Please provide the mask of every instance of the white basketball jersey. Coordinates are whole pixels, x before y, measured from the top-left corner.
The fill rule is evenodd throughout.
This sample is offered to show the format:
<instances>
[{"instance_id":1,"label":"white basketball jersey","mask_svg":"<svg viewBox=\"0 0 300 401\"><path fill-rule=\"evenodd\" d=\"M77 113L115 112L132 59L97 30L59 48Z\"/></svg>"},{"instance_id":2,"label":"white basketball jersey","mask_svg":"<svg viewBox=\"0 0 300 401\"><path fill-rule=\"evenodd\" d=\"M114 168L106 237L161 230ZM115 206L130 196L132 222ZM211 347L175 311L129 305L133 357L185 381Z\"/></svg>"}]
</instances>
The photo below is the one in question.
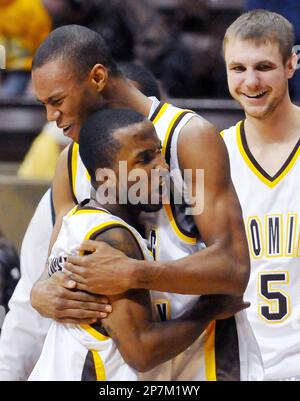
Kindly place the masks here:
<instances>
[{"instance_id":1,"label":"white basketball jersey","mask_svg":"<svg viewBox=\"0 0 300 401\"><path fill-rule=\"evenodd\" d=\"M300 245L299 224L300 202L300 188L298 184L300 173L299 142L284 165L274 177L270 177L259 165L253 157L248 147L244 130L244 122L239 122L237 125L221 132L229 152L232 178L241 204L251 258L251 276L244 299L251 300L251 306L247 311L248 317L259 344L264 362L266 379L281 379L300 376L300 272L299 267Z\"/></svg>"},{"instance_id":2,"label":"white basketball jersey","mask_svg":"<svg viewBox=\"0 0 300 401\"><path fill-rule=\"evenodd\" d=\"M207 329L189 349L171 361L171 380L261 380L263 376L259 350L243 311L227 321L212 322ZM142 218L149 237L149 246L156 260L175 260L193 253L205 247L200 237L192 217L185 214L185 205L175 205L172 201L170 205L165 205L158 213L143 213ZM158 136L163 144L162 151L171 170L179 169L177 154L177 140L182 128L186 125L191 118L198 115L189 110L183 110L166 103L161 103L155 98L150 98L154 101L148 118L153 122ZM78 144L73 144L69 151L69 176L74 199L80 202L90 197L91 186L89 177L78 153ZM199 296L167 293L160 293L162 299L167 300L166 310L168 311L167 319L173 319L180 316L194 305ZM174 185L182 185L177 180ZM145 375L145 381L149 377Z\"/></svg>"},{"instance_id":3,"label":"white basketball jersey","mask_svg":"<svg viewBox=\"0 0 300 401\"><path fill-rule=\"evenodd\" d=\"M29 380L100 380L139 380L139 373L133 369L125 362L111 338L105 335L102 328L98 324L90 325L77 325L52 322L40 357L31 375ZM130 231L136 239L145 259L152 260L152 256L148 250L145 242L137 231L119 218L101 209L81 206L76 206L63 220L62 227L55 243L48 261L48 271L50 275L59 270L63 270L63 264L67 255L76 254L76 248L83 240L96 238L101 233L112 227L123 227ZM159 299L154 298L156 293L152 293L153 307L153 314L158 321L166 303L160 294ZM171 377L167 365L165 370L163 363L157 372L148 371L153 380L164 380Z\"/></svg>"}]
</instances>

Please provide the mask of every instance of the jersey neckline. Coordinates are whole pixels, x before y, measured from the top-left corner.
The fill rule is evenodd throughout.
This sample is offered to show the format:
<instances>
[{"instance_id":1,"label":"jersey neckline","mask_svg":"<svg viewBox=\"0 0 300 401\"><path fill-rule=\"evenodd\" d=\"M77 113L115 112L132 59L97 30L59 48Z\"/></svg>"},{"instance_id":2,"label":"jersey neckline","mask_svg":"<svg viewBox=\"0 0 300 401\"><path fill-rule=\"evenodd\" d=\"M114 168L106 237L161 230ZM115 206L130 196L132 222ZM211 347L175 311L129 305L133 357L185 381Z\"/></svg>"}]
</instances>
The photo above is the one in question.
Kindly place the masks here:
<instances>
[{"instance_id":1,"label":"jersey neckline","mask_svg":"<svg viewBox=\"0 0 300 401\"><path fill-rule=\"evenodd\" d=\"M257 161L251 152L248 145L245 133L245 120L238 122L236 132L238 148L243 158L248 166L257 177L265 184L271 188L275 187L289 172L292 168L297 160L300 153L300 138L288 157L276 174L272 176L269 175Z\"/></svg>"}]
</instances>

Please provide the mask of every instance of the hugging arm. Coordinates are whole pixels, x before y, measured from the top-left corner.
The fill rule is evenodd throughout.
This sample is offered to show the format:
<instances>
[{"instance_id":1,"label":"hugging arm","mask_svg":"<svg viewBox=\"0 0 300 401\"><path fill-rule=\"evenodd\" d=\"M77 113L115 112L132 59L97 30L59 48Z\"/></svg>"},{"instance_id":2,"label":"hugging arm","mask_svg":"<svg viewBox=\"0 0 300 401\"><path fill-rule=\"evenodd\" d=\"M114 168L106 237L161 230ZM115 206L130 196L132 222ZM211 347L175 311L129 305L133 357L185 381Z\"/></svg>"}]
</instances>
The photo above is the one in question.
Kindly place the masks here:
<instances>
[{"instance_id":1,"label":"hugging arm","mask_svg":"<svg viewBox=\"0 0 300 401\"><path fill-rule=\"evenodd\" d=\"M116 294L132 288L141 288L187 294L227 294L237 296L242 295L245 290L249 277L250 270L248 249L240 205L232 183L230 177L229 159L225 145L221 137L207 121L194 116L182 130L178 140L178 157L181 170L188 169L192 171L194 179L187 185L191 194L195 194L197 190L196 172L200 170L204 172L204 187L200 188L200 192L204 192L204 207L202 211L193 215L194 221L201 236L207 247L186 257L176 260L151 262L147 261L138 261L127 257L111 248L106 244L89 241L82 244L82 250L89 250L92 254L85 256L73 256L69 258L69 262L66 267L73 275L74 279L81 278L78 288L100 294Z\"/></svg>"},{"instance_id":2,"label":"hugging arm","mask_svg":"<svg viewBox=\"0 0 300 401\"><path fill-rule=\"evenodd\" d=\"M153 319L150 296L147 290L130 290L120 296L111 297L113 311L102 323L107 332L116 344L125 361L138 371L146 371L174 357L189 347L204 330L211 321L217 318L227 317L247 306L239 298L225 300L221 297L206 297L202 300L200 299L194 307L180 318L170 321L158 322ZM121 228L113 228L100 235L97 239L105 242L122 251L131 258L142 259L141 251L135 239L128 230Z\"/></svg>"}]
</instances>

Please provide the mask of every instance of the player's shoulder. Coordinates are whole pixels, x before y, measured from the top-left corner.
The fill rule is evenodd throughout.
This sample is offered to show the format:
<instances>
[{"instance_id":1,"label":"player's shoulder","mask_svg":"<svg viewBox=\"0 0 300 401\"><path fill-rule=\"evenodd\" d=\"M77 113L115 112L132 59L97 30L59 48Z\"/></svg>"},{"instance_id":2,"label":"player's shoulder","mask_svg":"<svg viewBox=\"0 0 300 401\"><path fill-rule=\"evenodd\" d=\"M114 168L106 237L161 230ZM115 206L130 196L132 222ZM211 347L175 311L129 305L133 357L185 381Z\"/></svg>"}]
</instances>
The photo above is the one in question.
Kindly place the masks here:
<instances>
[{"instance_id":1,"label":"player's shoulder","mask_svg":"<svg viewBox=\"0 0 300 401\"><path fill-rule=\"evenodd\" d=\"M203 148L216 144L220 142L218 131L214 125L204 118L197 114L192 117L182 129L179 137L178 146L180 152L180 148L191 148L191 143L199 152Z\"/></svg>"}]
</instances>

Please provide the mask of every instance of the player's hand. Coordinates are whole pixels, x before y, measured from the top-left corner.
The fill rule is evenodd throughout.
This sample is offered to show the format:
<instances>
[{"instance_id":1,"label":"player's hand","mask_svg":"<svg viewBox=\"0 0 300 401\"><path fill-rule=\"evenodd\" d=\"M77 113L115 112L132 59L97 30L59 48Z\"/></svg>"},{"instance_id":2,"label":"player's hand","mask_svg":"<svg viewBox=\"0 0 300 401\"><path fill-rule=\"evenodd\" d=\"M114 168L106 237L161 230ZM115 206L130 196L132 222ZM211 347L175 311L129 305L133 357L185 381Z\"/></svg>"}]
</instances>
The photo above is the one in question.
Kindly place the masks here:
<instances>
[{"instance_id":1,"label":"player's hand","mask_svg":"<svg viewBox=\"0 0 300 401\"><path fill-rule=\"evenodd\" d=\"M83 324L90 324L94 323L98 320L106 317L112 310L111 305L108 304L109 300L103 296L95 295L75 290L76 286L75 282L71 280L68 276L61 272L57 272L48 279L42 281L38 281L34 286L31 292L31 301L32 305L42 316L50 318L62 323Z\"/></svg>"},{"instance_id":2,"label":"player's hand","mask_svg":"<svg viewBox=\"0 0 300 401\"><path fill-rule=\"evenodd\" d=\"M244 309L248 308L250 306L250 302L245 302L242 296L237 297L228 295L205 295L200 298L202 302L209 302L209 306L214 310L216 314L215 316L215 320L219 320L226 319L230 317Z\"/></svg>"},{"instance_id":3,"label":"player's hand","mask_svg":"<svg viewBox=\"0 0 300 401\"><path fill-rule=\"evenodd\" d=\"M125 292L131 288L131 280L130 280L133 262L137 261L129 258L122 252L101 241L86 240L82 244L78 251L91 253L84 256L69 256L68 261L64 264L64 268L70 279L76 282L76 288L97 294L117 295Z\"/></svg>"}]
</instances>

